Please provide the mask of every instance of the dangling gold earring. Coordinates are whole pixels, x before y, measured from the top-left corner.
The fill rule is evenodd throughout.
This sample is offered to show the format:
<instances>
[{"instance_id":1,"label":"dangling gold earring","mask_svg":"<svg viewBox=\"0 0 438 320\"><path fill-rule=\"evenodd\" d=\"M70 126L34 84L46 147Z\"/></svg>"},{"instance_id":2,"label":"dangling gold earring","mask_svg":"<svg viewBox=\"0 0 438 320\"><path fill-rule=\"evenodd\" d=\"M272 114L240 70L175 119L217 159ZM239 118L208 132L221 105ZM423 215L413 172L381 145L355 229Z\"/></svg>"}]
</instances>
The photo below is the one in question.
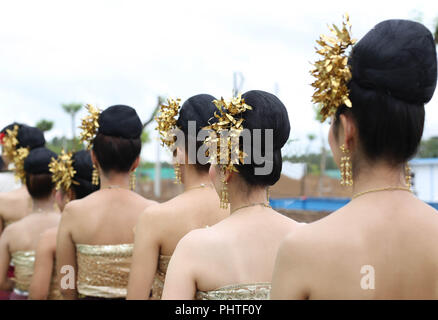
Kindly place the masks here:
<instances>
[{"instance_id":1,"label":"dangling gold earring","mask_svg":"<svg viewBox=\"0 0 438 320\"><path fill-rule=\"evenodd\" d=\"M224 171L222 178L222 186L220 202L220 208L224 209L228 209L229 204L228 193L227 182L225 179L225 173Z\"/></svg>"},{"instance_id":2,"label":"dangling gold earring","mask_svg":"<svg viewBox=\"0 0 438 320\"><path fill-rule=\"evenodd\" d=\"M181 174L180 165L177 161L174 165L175 176L175 180L174 182L175 184L179 184L183 183L181 181Z\"/></svg>"},{"instance_id":3,"label":"dangling gold earring","mask_svg":"<svg viewBox=\"0 0 438 320\"><path fill-rule=\"evenodd\" d=\"M411 168L408 163L407 165L406 163L405 168L405 182L408 188L410 189L412 185L412 173Z\"/></svg>"},{"instance_id":4,"label":"dangling gold earring","mask_svg":"<svg viewBox=\"0 0 438 320\"><path fill-rule=\"evenodd\" d=\"M131 171L129 179L130 181L129 180L130 186L130 190L135 191L136 185L136 179L135 170L134 170L132 171Z\"/></svg>"},{"instance_id":5,"label":"dangling gold earring","mask_svg":"<svg viewBox=\"0 0 438 320\"><path fill-rule=\"evenodd\" d=\"M98 184L99 186L99 172L96 166L94 165L93 164L92 179L92 184L97 186Z\"/></svg>"},{"instance_id":6,"label":"dangling gold earring","mask_svg":"<svg viewBox=\"0 0 438 320\"><path fill-rule=\"evenodd\" d=\"M349 151L345 146L344 144L339 147L344 155L341 159L340 169L341 173L341 182L340 182L342 186L351 186L353 185L353 181L352 166L351 159L349 155Z\"/></svg>"}]
</instances>

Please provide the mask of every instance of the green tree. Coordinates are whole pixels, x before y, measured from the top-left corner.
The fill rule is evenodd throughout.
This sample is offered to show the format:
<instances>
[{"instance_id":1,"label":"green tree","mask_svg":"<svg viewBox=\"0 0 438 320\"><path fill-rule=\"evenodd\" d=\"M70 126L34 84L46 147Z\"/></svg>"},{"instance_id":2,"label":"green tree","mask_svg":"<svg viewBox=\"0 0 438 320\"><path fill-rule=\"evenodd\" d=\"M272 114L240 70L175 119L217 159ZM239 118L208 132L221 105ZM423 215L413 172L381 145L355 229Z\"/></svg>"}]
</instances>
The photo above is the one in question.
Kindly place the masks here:
<instances>
[{"instance_id":1,"label":"green tree","mask_svg":"<svg viewBox=\"0 0 438 320\"><path fill-rule=\"evenodd\" d=\"M68 104L62 104L62 106L63 110L71 116L72 126L72 139L74 139L76 138L75 129L76 128L75 123L75 117L78 111L82 108L82 104L78 103L70 103Z\"/></svg>"},{"instance_id":2,"label":"green tree","mask_svg":"<svg viewBox=\"0 0 438 320\"><path fill-rule=\"evenodd\" d=\"M51 141L47 141L47 148L58 154L60 153L63 148L66 151L71 151L75 152L84 149L84 145L80 143L78 139L68 139L64 136L62 137L54 137Z\"/></svg>"},{"instance_id":3,"label":"green tree","mask_svg":"<svg viewBox=\"0 0 438 320\"><path fill-rule=\"evenodd\" d=\"M143 123L143 129L145 129L149 124L153 122L156 115L157 114L160 107L165 101L165 98L162 96L158 96L157 99L157 104L151 115L148 120Z\"/></svg>"},{"instance_id":4,"label":"green tree","mask_svg":"<svg viewBox=\"0 0 438 320\"><path fill-rule=\"evenodd\" d=\"M142 144L146 144L150 142L150 136L148 131L143 131L141 136L141 140Z\"/></svg>"},{"instance_id":5,"label":"green tree","mask_svg":"<svg viewBox=\"0 0 438 320\"><path fill-rule=\"evenodd\" d=\"M43 119L39 121L38 121L36 125L37 128L44 132L50 131L53 128L54 122L49 120Z\"/></svg>"},{"instance_id":6,"label":"green tree","mask_svg":"<svg viewBox=\"0 0 438 320\"><path fill-rule=\"evenodd\" d=\"M423 158L438 158L438 137L432 137L428 139L421 142L419 150L418 157Z\"/></svg>"}]
</instances>

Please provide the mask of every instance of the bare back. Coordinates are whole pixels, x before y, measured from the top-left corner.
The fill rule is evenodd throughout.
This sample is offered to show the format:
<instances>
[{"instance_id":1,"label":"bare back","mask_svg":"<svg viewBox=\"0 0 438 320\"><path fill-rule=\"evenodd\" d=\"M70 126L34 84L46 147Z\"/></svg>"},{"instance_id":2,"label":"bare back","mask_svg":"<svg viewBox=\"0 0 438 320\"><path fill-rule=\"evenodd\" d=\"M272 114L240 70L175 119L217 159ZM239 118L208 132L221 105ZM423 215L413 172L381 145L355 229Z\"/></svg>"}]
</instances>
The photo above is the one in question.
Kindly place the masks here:
<instances>
[{"instance_id":1,"label":"bare back","mask_svg":"<svg viewBox=\"0 0 438 320\"><path fill-rule=\"evenodd\" d=\"M160 219L159 224L161 228L159 235L160 254L165 255L172 255L179 241L189 232L195 229L203 228L214 225L229 216L229 210L220 209L218 196L214 189L210 188L191 190L176 197L164 203L149 209Z\"/></svg>"},{"instance_id":2,"label":"bare back","mask_svg":"<svg viewBox=\"0 0 438 320\"><path fill-rule=\"evenodd\" d=\"M86 198L72 202L67 205L69 214L74 218L69 220L71 224L70 228L73 241L77 244L87 244L96 245L115 244L134 243L134 228L140 214L147 207L155 203L155 202L144 198L133 192L123 189L105 189L93 193Z\"/></svg>"},{"instance_id":3,"label":"bare back","mask_svg":"<svg viewBox=\"0 0 438 320\"><path fill-rule=\"evenodd\" d=\"M40 236L48 229L56 227L59 223L61 216L59 213L53 212L51 213L33 213L28 215L19 221L14 223L7 228L6 232L8 239L9 252L24 251L32 251L36 250Z\"/></svg>"},{"instance_id":4,"label":"bare back","mask_svg":"<svg viewBox=\"0 0 438 320\"><path fill-rule=\"evenodd\" d=\"M270 209L253 207L248 209L244 212L234 214L227 219L208 229L195 231L189 245L194 247L194 254L199 257L193 265L193 269L198 291L209 291L228 285L270 282L279 245L286 235L300 226L300 224Z\"/></svg>"},{"instance_id":5,"label":"bare back","mask_svg":"<svg viewBox=\"0 0 438 320\"><path fill-rule=\"evenodd\" d=\"M289 236L282 249L290 265L284 269L284 282L292 287L296 286L295 291L290 298L337 299L438 299L438 251L436 247L438 240L438 212L411 195L402 192L398 194L388 195L385 201L377 195L371 194L357 199L325 219L302 228L299 233ZM305 264L307 269L300 268ZM297 274L293 274L296 269Z\"/></svg>"},{"instance_id":6,"label":"bare back","mask_svg":"<svg viewBox=\"0 0 438 320\"><path fill-rule=\"evenodd\" d=\"M30 213L32 208L32 200L25 186L18 189L8 192L0 193L0 220L2 220L2 226L5 230L5 225L10 223L15 222L21 219Z\"/></svg>"}]
</instances>

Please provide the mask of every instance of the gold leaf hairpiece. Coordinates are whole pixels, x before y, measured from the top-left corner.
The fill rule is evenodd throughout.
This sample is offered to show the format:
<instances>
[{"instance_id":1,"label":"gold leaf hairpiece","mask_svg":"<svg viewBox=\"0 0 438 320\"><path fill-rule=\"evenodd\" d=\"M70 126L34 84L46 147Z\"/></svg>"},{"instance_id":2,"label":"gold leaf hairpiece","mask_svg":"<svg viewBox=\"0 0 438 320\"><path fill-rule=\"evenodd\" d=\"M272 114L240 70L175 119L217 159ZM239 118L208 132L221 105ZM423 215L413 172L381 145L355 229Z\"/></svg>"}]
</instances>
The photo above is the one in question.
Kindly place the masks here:
<instances>
[{"instance_id":1,"label":"gold leaf hairpiece","mask_svg":"<svg viewBox=\"0 0 438 320\"><path fill-rule=\"evenodd\" d=\"M12 130L8 129L7 128L6 133L3 139L3 144L2 144L4 156L13 161L16 151L16 146L17 146L19 142L17 138L19 127L18 125L14 125L13 129Z\"/></svg>"},{"instance_id":2,"label":"gold leaf hairpiece","mask_svg":"<svg viewBox=\"0 0 438 320\"><path fill-rule=\"evenodd\" d=\"M202 129L207 130L212 130L209 137L206 138L204 142L212 153L209 156L209 162L212 163L223 164L227 170L238 172L237 168L234 166L240 163L244 164L244 159L246 155L240 148L238 139L243 129L242 123L245 119L237 117L247 110L252 110L252 107L245 103L240 94L238 96L233 98L229 101L225 101L222 97L220 100L214 100L213 102L218 110L215 112L214 117L218 120L214 123ZM226 137L221 137L222 131L227 133ZM220 143L222 140L227 145L221 147Z\"/></svg>"},{"instance_id":3,"label":"gold leaf hairpiece","mask_svg":"<svg viewBox=\"0 0 438 320\"><path fill-rule=\"evenodd\" d=\"M49 165L49 170L52 174L52 180L55 184L56 190L62 189L65 191L69 190L72 184L78 185L79 183L73 180L76 173L77 173L73 166L72 152L66 153L63 149L57 159L52 157L52 159Z\"/></svg>"},{"instance_id":4,"label":"gold leaf hairpiece","mask_svg":"<svg viewBox=\"0 0 438 320\"><path fill-rule=\"evenodd\" d=\"M14 174L17 181L21 181L23 185L26 181L26 173L24 169L24 162L27 157L29 154L29 149L24 147L22 147L17 149L14 153L13 164L14 162Z\"/></svg>"},{"instance_id":5,"label":"gold leaf hairpiece","mask_svg":"<svg viewBox=\"0 0 438 320\"><path fill-rule=\"evenodd\" d=\"M351 38L351 24L347 13L342 24L342 30L335 25L329 28L333 36L321 35L317 43L321 48L315 52L323 57L314 64L315 68L310 73L317 79L312 85L315 90L312 99L313 102L321 105L320 112L323 123L326 118L335 114L338 107L345 105L351 108L352 104L349 98L349 91L347 85L352 76L350 68L348 64L348 57L346 53L347 49L355 44L356 40Z\"/></svg>"},{"instance_id":6,"label":"gold leaf hairpiece","mask_svg":"<svg viewBox=\"0 0 438 320\"><path fill-rule=\"evenodd\" d=\"M29 149L24 147L16 148L19 143L17 138L19 126L15 124L12 130L8 129L7 128L6 133L3 139L3 151L6 157L12 161L14 165L14 174L16 181L21 181L24 185L26 178L25 180L26 174L24 170L24 161L29 154Z\"/></svg>"},{"instance_id":7,"label":"gold leaf hairpiece","mask_svg":"<svg viewBox=\"0 0 438 320\"><path fill-rule=\"evenodd\" d=\"M176 127L177 120L176 118L179 112L181 99L167 99L167 105L163 104L160 106L159 115L155 119L157 123L156 129L159 132L161 141L163 146L166 145L170 148L174 144L175 140L175 136L173 131Z\"/></svg>"},{"instance_id":8,"label":"gold leaf hairpiece","mask_svg":"<svg viewBox=\"0 0 438 320\"><path fill-rule=\"evenodd\" d=\"M101 111L97 108L87 103L86 108L90 114L85 117L82 120L81 126L79 127L82 131L80 134L80 142L85 142L88 144L87 149L90 150L92 146L92 142L98 130L99 126L98 122Z\"/></svg>"}]
</instances>

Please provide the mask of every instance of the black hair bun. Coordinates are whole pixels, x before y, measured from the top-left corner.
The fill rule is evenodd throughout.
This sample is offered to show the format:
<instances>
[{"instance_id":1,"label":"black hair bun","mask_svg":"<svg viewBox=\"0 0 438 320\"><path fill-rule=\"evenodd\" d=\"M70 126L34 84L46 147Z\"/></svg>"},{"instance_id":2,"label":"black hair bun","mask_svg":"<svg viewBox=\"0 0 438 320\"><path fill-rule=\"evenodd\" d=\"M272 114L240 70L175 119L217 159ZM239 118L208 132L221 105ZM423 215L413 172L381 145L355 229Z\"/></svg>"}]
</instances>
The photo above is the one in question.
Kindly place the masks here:
<instances>
[{"instance_id":1,"label":"black hair bun","mask_svg":"<svg viewBox=\"0 0 438 320\"><path fill-rule=\"evenodd\" d=\"M72 157L73 163L73 167L76 172L74 179L76 180L78 178L86 180L91 181L92 176L93 166L90 152L86 150L80 150L82 151L75 152Z\"/></svg>"},{"instance_id":2,"label":"black hair bun","mask_svg":"<svg viewBox=\"0 0 438 320\"><path fill-rule=\"evenodd\" d=\"M282 167L282 158L281 149L288 140L290 133L290 124L287 110L283 103L274 95L265 91L255 90L245 92L242 96L246 103L252 107L252 110L248 110L241 114L244 120L243 125L244 129L249 129L252 133L254 129L261 129L261 155L268 158L267 161L272 162L272 170L269 174L257 175L255 169L266 166L266 163L260 164L256 164L254 160L254 144L254 139L251 139L252 152L251 153L251 163L242 165L237 165L237 168L244 179L250 186L268 186L273 185L280 179ZM272 153L270 156L266 147L264 129L273 129Z\"/></svg>"},{"instance_id":3,"label":"black hair bun","mask_svg":"<svg viewBox=\"0 0 438 320\"><path fill-rule=\"evenodd\" d=\"M216 98L208 94L198 94L187 99L183 104L180 110L179 115L177 122L177 125L183 132L188 133L188 121L196 121L196 131L198 132L201 128L209 125L209 120L214 119L214 113L216 108L213 102Z\"/></svg>"},{"instance_id":4,"label":"black hair bun","mask_svg":"<svg viewBox=\"0 0 438 320\"><path fill-rule=\"evenodd\" d=\"M45 141L44 134L41 130L35 127L31 127L20 123L15 122L3 128L0 132L5 134L7 130L13 130L16 125L19 127L17 137L18 143L17 148L23 147L27 147L31 150L35 148L41 147L45 145Z\"/></svg>"},{"instance_id":5,"label":"black hair bun","mask_svg":"<svg viewBox=\"0 0 438 320\"><path fill-rule=\"evenodd\" d=\"M23 125L21 123L13 122L13 123L6 126L0 131L0 133L5 133L6 135L6 131L9 130L13 130L14 126L17 125L20 127Z\"/></svg>"},{"instance_id":6,"label":"black hair bun","mask_svg":"<svg viewBox=\"0 0 438 320\"><path fill-rule=\"evenodd\" d=\"M44 134L41 130L35 127L31 127L26 125L21 125L18 132L17 138L19 142L17 146L17 148L23 147L27 147L31 150L35 148L39 148L44 146L46 141L45 142Z\"/></svg>"},{"instance_id":7,"label":"black hair bun","mask_svg":"<svg viewBox=\"0 0 438 320\"><path fill-rule=\"evenodd\" d=\"M143 130L143 126L139 117L136 111L131 107L123 105L116 105L110 107L106 109L100 114L98 122L99 122L99 127L98 132L106 136L119 137L127 139L137 139L140 137Z\"/></svg>"},{"instance_id":8,"label":"black hair bun","mask_svg":"<svg viewBox=\"0 0 438 320\"><path fill-rule=\"evenodd\" d=\"M243 127L250 130L257 129L273 129L274 140L273 143L273 149L276 150L281 149L288 140L290 133L290 124L287 110L283 103L274 94L259 90L253 90L245 93L242 96L246 103L252 107L252 110L245 111L242 116L245 120L243 124Z\"/></svg>"},{"instance_id":9,"label":"black hair bun","mask_svg":"<svg viewBox=\"0 0 438 320\"><path fill-rule=\"evenodd\" d=\"M26 173L31 174L50 174L49 168L49 164L52 158L57 158L57 154L48 149L44 147L39 147L31 150L29 154L26 158L24 162L24 169Z\"/></svg>"},{"instance_id":10,"label":"black hair bun","mask_svg":"<svg viewBox=\"0 0 438 320\"><path fill-rule=\"evenodd\" d=\"M79 185L75 184L71 184L75 192L76 199L81 199L85 197L91 193L98 190L100 186L92 185L92 177L93 165L90 152L86 150L82 150L73 154L72 158L73 162L73 166L76 172L74 179Z\"/></svg>"},{"instance_id":11,"label":"black hair bun","mask_svg":"<svg viewBox=\"0 0 438 320\"><path fill-rule=\"evenodd\" d=\"M387 20L378 24L370 31L354 46L349 62L352 68L352 82L363 88L382 92L403 101L414 104L425 104L431 100L437 83L437 62L436 47L432 34L426 27L419 23L407 20Z\"/></svg>"}]
</instances>

